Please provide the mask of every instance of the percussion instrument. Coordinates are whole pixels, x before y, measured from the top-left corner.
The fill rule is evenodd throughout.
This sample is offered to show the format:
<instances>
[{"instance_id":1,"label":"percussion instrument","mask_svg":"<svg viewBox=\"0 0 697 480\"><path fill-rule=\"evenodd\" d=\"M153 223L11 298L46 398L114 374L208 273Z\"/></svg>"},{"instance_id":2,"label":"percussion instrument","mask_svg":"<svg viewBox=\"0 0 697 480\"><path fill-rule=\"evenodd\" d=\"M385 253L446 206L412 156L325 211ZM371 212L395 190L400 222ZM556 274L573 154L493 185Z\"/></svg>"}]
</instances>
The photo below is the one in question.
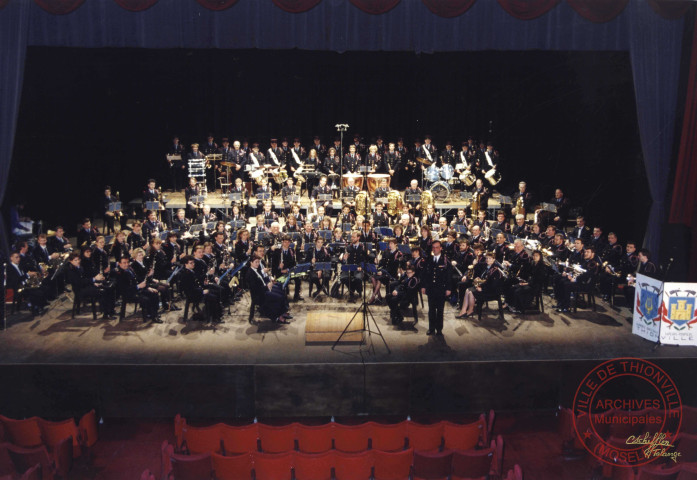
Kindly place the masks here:
<instances>
[{"instance_id":1,"label":"percussion instrument","mask_svg":"<svg viewBox=\"0 0 697 480\"><path fill-rule=\"evenodd\" d=\"M219 164L222 166L229 167L233 167L237 165L234 162L224 161Z\"/></svg>"},{"instance_id":2,"label":"percussion instrument","mask_svg":"<svg viewBox=\"0 0 697 480\"><path fill-rule=\"evenodd\" d=\"M266 175L264 169L257 169L250 174L251 179L255 181L258 185L260 183L262 178Z\"/></svg>"},{"instance_id":3,"label":"percussion instrument","mask_svg":"<svg viewBox=\"0 0 697 480\"><path fill-rule=\"evenodd\" d=\"M360 189L362 189L363 185L363 176L359 174L353 174L349 173L343 175L342 183L342 187L344 188L348 186L348 179L350 178L354 178L355 182L355 186L356 186Z\"/></svg>"},{"instance_id":4,"label":"percussion instrument","mask_svg":"<svg viewBox=\"0 0 697 480\"><path fill-rule=\"evenodd\" d=\"M433 163L432 162L425 158L421 157L416 157L416 161L427 166L429 166Z\"/></svg>"},{"instance_id":5,"label":"percussion instrument","mask_svg":"<svg viewBox=\"0 0 697 480\"><path fill-rule=\"evenodd\" d=\"M426 179L430 182L437 182L440 178L440 169L435 165L431 165L426 171L425 175Z\"/></svg>"},{"instance_id":6,"label":"percussion instrument","mask_svg":"<svg viewBox=\"0 0 697 480\"><path fill-rule=\"evenodd\" d=\"M391 177L389 174L369 174L367 177L367 184L369 195L373 195L378 187L380 186L382 179L386 179L388 187L390 185Z\"/></svg>"},{"instance_id":7,"label":"percussion instrument","mask_svg":"<svg viewBox=\"0 0 697 480\"><path fill-rule=\"evenodd\" d=\"M429 190L433 196L434 200L440 202L446 202L450 194L450 187L447 182L443 181L438 181L431 186Z\"/></svg>"},{"instance_id":8,"label":"percussion instrument","mask_svg":"<svg viewBox=\"0 0 697 480\"><path fill-rule=\"evenodd\" d=\"M495 185L499 183L501 179L501 175L499 171L494 168L493 168L488 171L487 171L485 175L485 179L487 179L491 185Z\"/></svg>"},{"instance_id":9,"label":"percussion instrument","mask_svg":"<svg viewBox=\"0 0 697 480\"><path fill-rule=\"evenodd\" d=\"M454 174L454 167L450 164L444 164L441 168L440 174L443 180L447 181L453 178Z\"/></svg>"}]
</instances>

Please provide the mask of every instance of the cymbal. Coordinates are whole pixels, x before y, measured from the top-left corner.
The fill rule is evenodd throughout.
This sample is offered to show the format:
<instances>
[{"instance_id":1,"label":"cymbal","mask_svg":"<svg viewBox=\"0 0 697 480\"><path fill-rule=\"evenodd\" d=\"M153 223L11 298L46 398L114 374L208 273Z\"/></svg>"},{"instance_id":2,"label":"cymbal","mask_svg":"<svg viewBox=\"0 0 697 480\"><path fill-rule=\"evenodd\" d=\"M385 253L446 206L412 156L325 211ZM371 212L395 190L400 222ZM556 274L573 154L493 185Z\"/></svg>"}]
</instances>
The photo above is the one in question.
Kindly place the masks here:
<instances>
[{"instance_id":1,"label":"cymbal","mask_svg":"<svg viewBox=\"0 0 697 480\"><path fill-rule=\"evenodd\" d=\"M425 165L429 166L433 163L432 162L425 158L420 157L416 157L416 160L421 163Z\"/></svg>"},{"instance_id":2,"label":"cymbal","mask_svg":"<svg viewBox=\"0 0 697 480\"><path fill-rule=\"evenodd\" d=\"M236 163L232 162L225 161L220 163L222 166L231 167L235 166L235 164Z\"/></svg>"},{"instance_id":3,"label":"cymbal","mask_svg":"<svg viewBox=\"0 0 697 480\"><path fill-rule=\"evenodd\" d=\"M329 179L330 178L338 178L339 176L339 174L335 173L332 172L327 175Z\"/></svg>"}]
</instances>

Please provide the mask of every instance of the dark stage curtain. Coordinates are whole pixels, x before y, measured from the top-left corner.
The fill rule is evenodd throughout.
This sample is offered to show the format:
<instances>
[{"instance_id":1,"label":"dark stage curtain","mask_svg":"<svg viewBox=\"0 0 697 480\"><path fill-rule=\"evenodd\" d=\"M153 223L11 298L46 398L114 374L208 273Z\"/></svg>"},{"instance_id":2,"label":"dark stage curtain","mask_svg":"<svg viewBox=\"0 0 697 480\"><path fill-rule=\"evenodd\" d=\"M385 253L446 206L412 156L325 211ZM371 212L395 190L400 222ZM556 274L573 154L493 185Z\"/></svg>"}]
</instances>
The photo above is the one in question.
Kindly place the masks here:
<instances>
[{"instance_id":1,"label":"dark stage curtain","mask_svg":"<svg viewBox=\"0 0 697 480\"><path fill-rule=\"evenodd\" d=\"M422 0L422 1L432 13L445 18L453 18L463 14L472 7L476 0Z\"/></svg>"},{"instance_id":2,"label":"dark stage curtain","mask_svg":"<svg viewBox=\"0 0 697 480\"><path fill-rule=\"evenodd\" d=\"M47 12L57 15L63 15L68 14L76 10L83 4L85 0L34 0L39 6Z\"/></svg>"},{"instance_id":3,"label":"dark stage curtain","mask_svg":"<svg viewBox=\"0 0 697 480\"><path fill-rule=\"evenodd\" d=\"M0 9L3 9L8 4L9 0L0 0Z\"/></svg>"},{"instance_id":4,"label":"dark stage curtain","mask_svg":"<svg viewBox=\"0 0 697 480\"><path fill-rule=\"evenodd\" d=\"M310 10L319 4L323 0L273 0L273 3L278 7L287 12L292 13L301 13Z\"/></svg>"},{"instance_id":5,"label":"dark stage curtain","mask_svg":"<svg viewBox=\"0 0 697 480\"><path fill-rule=\"evenodd\" d=\"M229 8L235 4L239 0L196 0L200 5L210 10L217 11L221 11Z\"/></svg>"},{"instance_id":6,"label":"dark stage curtain","mask_svg":"<svg viewBox=\"0 0 697 480\"><path fill-rule=\"evenodd\" d=\"M521 20L529 20L537 18L543 15L552 9L558 4L560 0L498 0L498 2L505 11L514 17Z\"/></svg>"},{"instance_id":7,"label":"dark stage curtain","mask_svg":"<svg viewBox=\"0 0 697 480\"><path fill-rule=\"evenodd\" d=\"M138 12L143 11L151 7L159 1L157 0L114 0L119 6L127 10L134 12Z\"/></svg>"},{"instance_id":8,"label":"dark stage curtain","mask_svg":"<svg viewBox=\"0 0 697 480\"><path fill-rule=\"evenodd\" d=\"M28 34L29 2L12 2L0 13L0 106L0 171L0 203L4 200L7 184L12 154L21 94ZM0 213L0 250L7 255L8 249L8 236L6 232L6 225Z\"/></svg>"},{"instance_id":9,"label":"dark stage curtain","mask_svg":"<svg viewBox=\"0 0 697 480\"><path fill-rule=\"evenodd\" d=\"M363 11L363 12L375 15L382 14L386 13L394 8L401 0L350 0L351 4Z\"/></svg>"},{"instance_id":10,"label":"dark stage curtain","mask_svg":"<svg viewBox=\"0 0 697 480\"><path fill-rule=\"evenodd\" d=\"M697 96L697 28L693 36L692 48L684 114L677 166L676 170L669 222L687 225L691 231L690 280L697 281L697 201L697 143Z\"/></svg>"},{"instance_id":11,"label":"dark stage curtain","mask_svg":"<svg viewBox=\"0 0 697 480\"><path fill-rule=\"evenodd\" d=\"M687 11L690 5L694 3L692 0L648 0L649 5L651 6L653 10L664 18L671 20L681 18Z\"/></svg>"},{"instance_id":12,"label":"dark stage curtain","mask_svg":"<svg viewBox=\"0 0 697 480\"><path fill-rule=\"evenodd\" d=\"M580 15L584 18L593 22L601 23L610 21L619 15L625 8L629 0L616 0L612 1L602 0L567 0L570 6Z\"/></svg>"}]
</instances>

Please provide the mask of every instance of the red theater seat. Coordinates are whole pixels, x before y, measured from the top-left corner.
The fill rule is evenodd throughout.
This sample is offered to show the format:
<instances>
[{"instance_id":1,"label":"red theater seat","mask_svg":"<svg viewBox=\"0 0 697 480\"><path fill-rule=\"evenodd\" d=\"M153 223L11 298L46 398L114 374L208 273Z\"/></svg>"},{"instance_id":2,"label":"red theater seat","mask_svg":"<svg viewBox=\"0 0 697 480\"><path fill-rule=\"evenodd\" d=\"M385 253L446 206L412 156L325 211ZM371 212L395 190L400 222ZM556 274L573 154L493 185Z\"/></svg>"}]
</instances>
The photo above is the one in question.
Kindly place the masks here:
<instances>
[{"instance_id":1,"label":"red theater seat","mask_svg":"<svg viewBox=\"0 0 697 480\"><path fill-rule=\"evenodd\" d=\"M495 456L495 450L491 448L487 449L477 450L457 451L453 452L452 463L452 480L486 480L492 468L492 464Z\"/></svg>"},{"instance_id":2,"label":"red theater seat","mask_svg":"<svg viewBox=\"0 0 697 480\"><path fill-rule=\"evenodd\" d=\"M229 480L250 479L252 474L253 459L251 453L247 453L231 456L224 456L214 453L211 456L213 473L216 480Z\"/></svg>"},{"instance_id":3,"label":"red theater seat","mask_svg":"<svg viewBox=\"0 0 697 480\"><path fill-rule=\"evenodd\" d=\"M35 447L42 445L41 432L39 426L39 420L37 416L22 420L11 419L0 415L0 420L3 424L7 433L8 438L14 445L27 448Z\"/></svg>"},{"instance_id":4,"label":"red theater seat","mask_svg":"<svg viewBox=\"0 0 697 480\"><path fill-rule=\"evenodd\" d=\"M192 454L205 453L219 453L222 451L221 446L221 428L222 424L215 424L215 425L203 427L193 427L188 425L183 428L183 440L182 449Z\"/></svg>"},{"instance_id":5,"label":"red theater seat","mask_svg":"<svg viewBox=\"0 0 697 480\"><path fill-rule=\"evenodd\" d=\"M73 440L73 457L76 458L80 456L81 452L78 430L78 428L73 419L70 419L59 422L51 422L43 419L39 419L39 425L44 445L48 446L50 448L57 444L67 437L71 437Z\"/></svg>"},{"instance_id":6,"label":"red theater seat","mask_svg":"<svg viewBox=\"0 0 697 480\"><path fill-rule=\"evenodd\" d=\"M382 424L371 421L371 448L376 450L387 451L399 451L405 449L406 435L406 428L407 422L404 421L396 424Z\"/></svg>"},{"instance_id":7,"label":"red theater seat","mask_svg":"<svg viewBox=\"0 0 697 480\"><path fill-rule=\"evenodd\" d=\"M443 422L439 422L434 424L421 424L409 421L407 425L407 434L410 447L417 451L431 451L440 449L443 439Z\"/></svg>"},{"instance_id":8,"label":"red theater seat","mask_svg":"<svg viewBox=\"0 0 697 480\"><path fill-rule=\"evenodd\" d=\"M433 451L429 452L414 451L413 462L413 474L414 480L445 480L450 476L453 451L446 450L442 452Z\"/></svg>"},{"instance_id":9,"label":"red theater seat","mask_svg":"<svg viewBox=\"0 0 697 480\"><path fill-rule=\"evenodd\" d=\"M223 444L224 451L226 455L232 453L236 454L247 453L253 453L257 451L258 431L258 424L253 423L245 426L237 426L221 425L220 433Z\"/></svg>"},{"instance_id":10,"label":"red theater seat","mask_svg":"<svg viewBox=\"0 0 697 480\"><path fill-rule=\"evenodd\" d=\"M336 457L334 451L325 451L327 452L313 454L299 453L294 453L294 464L295 480L331 480L332 476L332 467L334 466Z\"/></svg>"},{"instance_id":11,"label":"red theater seat","mask_svg":"<svg viewBox=\"0 0 697 480\"><path fill-rule=\"evenodd\" d=\"M663 469L652 466L646 466L640 467L635 477L638 480L676 480L680 471L681 465L677 465L668 469Z\"/></svg>"},{"instance_id":12,"label":"red theater seat","mask_svg":"<svg viewBox=\"0 0 697 480\"><path fill-rule=\"evenodd\" d=\"M335 424L334 429L334 445L337 450L348 453L357 453L368 449L368 445L371 432L371 427L370 423L364 423L359 425L347 425Z\"/></svg>"},{"instance_id":13,"label":"red theater seat","mask_svg":"<svg viewBox=\"0 0 697 480\"><path fill-rule=\"evenodd\" d=\"M483 442L486 435L486 425L485 416L482 414L478 420L472 423L461 425L446 421L443 426L443 435L445 448L452 450L468 450L480 445L485 445Z\"/></svg>"},{"instance_id":14,"label":"red theater seat","mask_svg":"<svg viewBox=\"0 0 697 480\"><path fill-rule=\"evenodd\" d=\"M289 425L279 426L273 426L262 424L258 424L259 435L261 451L265 453L281 453L295 451L295 438L296 426L294 423Z\"/></svg>"},{"instance_id":15,"label":"red theater seat","mask_svg":"<svg viewBox=\"0 0 697 480\"><path fill-rule=\"evenodd\" d=\"M97 419L95 410L91 410L82 417L79 422L78 427L81 435L82 443L88 447L92 447L98 440L98 430Z\"/></svg>"},{"instance_id":16,"label":"red theater seat","mask_svg":"<svg viewBox=\"0 0 697 480\"><path fill-rule=\"evenodd\" d=\"M195 455L184 455L174 454L170 455L172 469L170 475L173 480L208 480L212 478L212 466L210 453L203 453Z\"/></svg>"},{"instance_id":17,"label":"red theater seat","mask_svg":"<svg viewBox=\"0 0 697 480\"><path fill-rule=\"evenodd\" d=\"M41 478L44 480L53 480L55 472L55 463L45 446L30 448L20 447L6 443L6 447L15 466L18 471L26 472L37 464L41 464Z\"/></svg>"},{"instance_id":18,"label":"red theater seat","mask_svg":"<svg viewBox=\"0 0 697 480\"><path fill-rule=\"evenodd\" d=\"M371 479L373 463L373 458L372 451L364 451L360 453L345 453L338 451L335 453L334 468L334 476L336 480L366 480Z\"/></svg>"},{"instance_id":19,"label":"red theater seat","mask_svg":"<svg viewBox=\"0 0 697 480\"><path fill-rule=\"evenodd\" d=\"M300 424L296 425L296 437L298 444L298 448L300 452L309 453L320 453L332 449L333 431L333 423L316 426L308 426Z\"/></svg>"},{"instance_id":20,"label":"red theater seat","mask_svg":"<svg viewBox=\"0 0 697 480\"><path fill-rule=\"evenodd\" d=\"M409 449L398 452L385 452L377 450L373 450L374 475L374 480L409 480L410 476L411 467L413 460L413 450Z\"/></svg>"},{"instance_id":21,"label":"red theater seat","mask_svg":"<svg viewBox=\"0 0 697 480\"><path fill-rule=\"evenodd\" d=\"M678 475L677 480L697 480L697 464L683 464L680 469L680 473Z\"/></svg>"},{"instance_id":22,"label":"red theater seat","mask_svg":"<svg viewBox=\"0 0 697 480\"><path fill-rule=\"evenodd\" d=\"M255 480L291 480L291 471L293 464L293 453L291 452L277 454L259 453L258 452L253 455L254 460Z\"/></svg>"}]
</instances>

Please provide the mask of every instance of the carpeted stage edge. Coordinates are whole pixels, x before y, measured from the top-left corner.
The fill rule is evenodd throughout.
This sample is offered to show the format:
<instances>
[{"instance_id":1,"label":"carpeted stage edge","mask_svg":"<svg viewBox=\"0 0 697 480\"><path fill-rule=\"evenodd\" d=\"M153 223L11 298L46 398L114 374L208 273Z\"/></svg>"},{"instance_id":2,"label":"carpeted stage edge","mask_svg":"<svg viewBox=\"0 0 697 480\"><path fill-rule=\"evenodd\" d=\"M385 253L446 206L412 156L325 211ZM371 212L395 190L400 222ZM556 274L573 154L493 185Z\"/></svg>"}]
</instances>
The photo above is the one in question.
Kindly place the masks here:
<instances>
[{"instance_id":1,"label":"carpeted stage edge","mask_svg":"<svg viewBox=\"0 0 697 480\"><path fill-rule=\"evenodd\" d=\"M193 418L238 418L298 416L410 415L472 413L489 410L509 411L553 409L560 404L569 405L581 380L599 361L523 361L422 363L251 365L200 365L196 366L168 365L0 365L0 411L10 417L21 418L33 415L61 418L96 408L100 416L141 418L172 417L178 413ZM656 363L668 373L678 386L684 404L697 404L697 384L694 372L697 359L655 359Z\"/></svg>"}]
</instances>

